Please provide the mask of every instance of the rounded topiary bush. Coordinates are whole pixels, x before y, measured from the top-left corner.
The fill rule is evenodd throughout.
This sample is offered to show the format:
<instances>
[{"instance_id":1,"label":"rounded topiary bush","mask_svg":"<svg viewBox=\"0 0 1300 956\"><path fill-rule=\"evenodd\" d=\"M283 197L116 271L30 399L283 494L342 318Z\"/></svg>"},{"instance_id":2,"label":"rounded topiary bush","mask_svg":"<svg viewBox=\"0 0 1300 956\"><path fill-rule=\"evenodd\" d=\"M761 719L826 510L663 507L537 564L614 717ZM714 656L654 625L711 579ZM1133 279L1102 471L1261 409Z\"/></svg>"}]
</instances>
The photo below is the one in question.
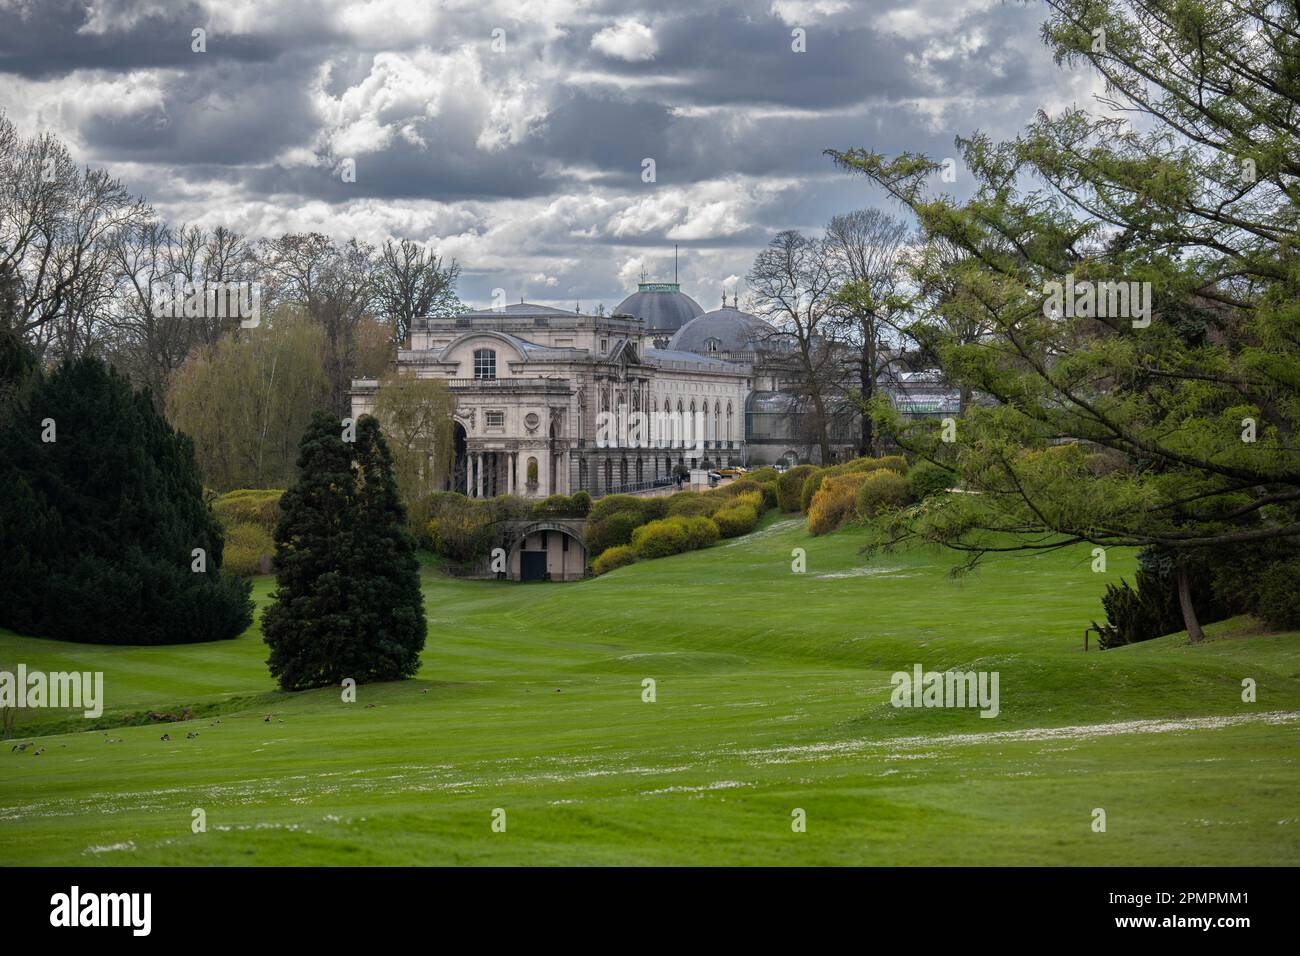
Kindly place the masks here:
<instances>
[{"instance_id":1,"label":"rounded topiary bush","mask_svg":"<svg viewBox=\"0 0 1300 956\"><path fill-rule=\"evenodd\" d=\"M630 513L640 516L643 512L643 499L628 495L617 494L606 496L595 502L590 509L588 516L592 521L597 521L616 513Z\"/></svg>"},{"instance_id":2,"label":"rounded topiary bush","mask_svg":"<svg viewBox=\"0 0 1300 956\"><path fill-rule=\"evenodd\" d=\"M590 555L597 556L610 547L631 543L633 531L644 523L638 513L614 512L598 520L589 520L584 532L584 543Z\"/></svg>"},{"instance_id":3,"label":"rounded topiary bush","mask_svg":"<svg viewBox=\"0 0 1300 956\"><path fill-rule=\"evenodd\" d=\"M777 494L775 485L771 483L763 483L746 476L710 493L718 496L736 498L744 495L755 494L759 496L759 501L755 505L760 514L769 508L777 506Z\"/></svg>"},{"instance_id":4,"label":"rounded topiary bush","mask_svg":"<svg viewBox=\"0 0 1300 956\"><path fill-rule=\"evenodd\" d=\"M800 495L800 511L807 513L813 498L823 481L834 473L830 469L817 469L808 475L803 484Z\"/></svg>"},{"instance_id":5,"label":"rounded topiary bush","mask_svg":"<svg viewBox=\"0 0 1300 956\"><path fill-rule=\"evenodd\" d=\"M708 517L697 516L684 518L688 548L692 550L707 547L717 541L720 536L719 527Z\"/></svg>"},{"instance_id":6,"label":"rounded topiary bush","mask_svg":"<svg viewBox=\"0 0 1300 956\"><path fill-rule=\"evenodd\" d=\"M712 520L719 530L720 537L729 538L745 534L754 528L758 520L758 513L752 505L740 503L721 509L713 516Z\"/></svg>"},{"instance_id":7,"label":"rounded topiary bush","mask_svg":"<svg viewBox=\"0 0 1300 956\"><path fill-rule=\"evenodd\" d=\"M910 497L917 502L933 494L944 492L955 485L957 477L953 471L945 467L929 461L921 461L911 468L907 476Z\"/></svg>"},{"instance_id":8,"label":"rounded topiary bush","mask_svg":"<svg viewBox=\"0 0 1300 956\"><path fill-rule=\"evenodd\" d=\"M890 508L901 507L909 502L908 486L907 481L901 474L895 471L882 469L868 473L857 491L856 508L858 515L863 518L871 518Z\"/></svg>"},{"instance_id":9,"label":"rounded topiary bush","mask_svg":"<svg viewBox=\"0 0 1300 956\"><path fill-rule=\"evenodd\" d=\"M263 558L269 558L275 554L275 544L271 534L258 524L248 523L239 523L227 527L225 535L224 568L241 577L249 577L263 573Z\"/></svg>"},{"instance_id":10,"label":"rounded topiary bush","mask_svg":"<svg viewBox=\"0 0 1300 956\"><path fill-rule=\"evenodd\" d=\"M728 503L726 499L713 495L703 495L697 492L682 492L673 495L668 499L667 510L668 516L694 517L709 517Z\"/></svg>"},{"instance_id":11,"label":"rounded topiary bush","mask_svg":"<svg viewBox=\"0 0 1300 956\"><path fill-rule=\"evenodd\" d=\"M871 471L883 469L891 470L903 474L907 474L909 466L906 458L900 455L890 455L866 460L870 462L870 466L866 470Z\"/></svg>"},{"instance_id":12,"label":"rounded topiary bush","mask_svg":"<svg viewBox=\"0 0 1300 956\"><path fill-rule=\"evenodd\" d=\"M809 474L816 470L813 465L800 465L788 470L779 476L776 482L776 493L778 505L783 512L797 512L801 510L800 496L804 482Z\"/></svg>"},{"instance_id":13,"label":"rounded topiary bush","mask_svg":"<svg viewBox=\"0 0 1300 956\"><path fill-rule=\"evenodd\" d=\"M631 545L639 558L650 559L663 557L683 552L689 548L689 538L685 518L666 518L650 522L635 529L632 534Z\"/></svg>"},{"instance_id":14,"label":"rounded topiary bush","mask_svg":"<svg viewBox=\"0 0 1300 956\"><path fill-rule=\"evenodd\" d=\"M810 504L807 525L809 532L815 535L830 533L856 517L856 499L859 488L870 476L870 472L854 472L847 474L827 477L822 483Z\"/></svg>"},{"instance_id":15,"label":"rounded topiary bush","mask_svg":"<svg viewBox=\"0 0 1300 956\"><path fill-rule=\"evenodd\" d=\"M637 560L636 551L629 545L616 545L605 550L592 564L592 570L595 575L599 576L620 567L633 563Z\"/></svg>"},{"instance_id":16,"label":"rounded topiary bush","mask_svg":"<svg viewBox=\"0 0 1300 956\"><path fill-rule=\"evenodd\" d=\"M637 499L641 504L641 512L643 521L649 521L661 519L668 516L668 498L663 496Z\"/></svg>"}]
</instances>

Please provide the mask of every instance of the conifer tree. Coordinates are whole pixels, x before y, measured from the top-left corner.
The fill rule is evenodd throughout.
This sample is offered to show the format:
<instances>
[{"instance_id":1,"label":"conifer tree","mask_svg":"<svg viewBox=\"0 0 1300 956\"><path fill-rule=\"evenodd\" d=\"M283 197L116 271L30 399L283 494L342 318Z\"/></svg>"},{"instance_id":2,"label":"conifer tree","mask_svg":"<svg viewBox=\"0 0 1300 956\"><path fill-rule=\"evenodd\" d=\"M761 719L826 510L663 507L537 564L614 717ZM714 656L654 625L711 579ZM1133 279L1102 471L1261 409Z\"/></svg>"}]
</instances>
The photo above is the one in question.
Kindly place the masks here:
<instances>
[{"instance_id":1,"label":"conifer tree","mask_svg":"<svg viewBox=\"0 0 1300 956\"><path fill-rule=\"evenodd\" d=\"M405 515L397 495L391 459L376 420L366 415L357 423L355 442L344 442L342 423L325 411L315 413L300 443L299 480L281 499L281 520L275 535L277 582L276 602L263 615L263 636L270 648L269 668L284 689L291 690L335 684L349 677L360 683L409 677L417 670L426 632L413 542L403 528Z\"/></svg>"},{"instance_id":2,"label":"conifer tree","mask_svg":"<svg viewBox=\"0 0 1300 956\"><path fill-rule=\"evenodd\" d=\"M26 634L91 643L128 644L186 643L234 638L252 623L251 585L221 572L223 541L219 525L204 500L201 478L189 439L173 430L157 411L148 392L134 393L129 383L97 358L66 361L46 377L11 339L0 364L0 391L9 395L0 428L0 624Z\"/></svg>"}]
</instances>

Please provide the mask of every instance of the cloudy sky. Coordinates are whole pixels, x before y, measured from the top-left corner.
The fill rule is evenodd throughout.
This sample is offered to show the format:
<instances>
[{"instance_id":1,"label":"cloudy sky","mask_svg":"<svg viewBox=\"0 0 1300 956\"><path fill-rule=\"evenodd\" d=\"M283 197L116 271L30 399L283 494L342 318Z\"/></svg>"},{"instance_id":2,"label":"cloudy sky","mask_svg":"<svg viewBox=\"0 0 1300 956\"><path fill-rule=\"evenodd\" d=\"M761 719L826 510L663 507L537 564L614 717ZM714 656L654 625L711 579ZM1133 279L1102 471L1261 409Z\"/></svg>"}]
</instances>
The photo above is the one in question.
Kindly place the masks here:
<instances>
[{"instance_id":1,"label":"cloudy sky","mask_svg":"<svg viewBox=\"0 0 1300 956\"><path fill-rule=\"evenodd\" d=\"M487 304L493 288L504 288L508 299L610 308L635 287L639 274L671 279L674 243L680 245L682 286L708 309L742 280L758 248L783 227L816 231L836 212L886 202L864 182L834 169L821 150L854 146L952 156L954 135L980 129L1008 137L1039 109L1089 101L1092 79L1056 68L1038 35L1042 4L1010 0L314 0L0 0L0 105L26 134L53 128L85 163L108 167L171 221L225 224L256 236L308 229L380 242L389 236L428 242L463 265L461 296L472 304ZM206 52L192 52L194 29L206 29ZM654 159L656 182L642 182L646 158ZM804 30L806 53L792 50L794 30ZM347 160L355 163L355 182L342 181Z\"/></svg>"}]
</instances>

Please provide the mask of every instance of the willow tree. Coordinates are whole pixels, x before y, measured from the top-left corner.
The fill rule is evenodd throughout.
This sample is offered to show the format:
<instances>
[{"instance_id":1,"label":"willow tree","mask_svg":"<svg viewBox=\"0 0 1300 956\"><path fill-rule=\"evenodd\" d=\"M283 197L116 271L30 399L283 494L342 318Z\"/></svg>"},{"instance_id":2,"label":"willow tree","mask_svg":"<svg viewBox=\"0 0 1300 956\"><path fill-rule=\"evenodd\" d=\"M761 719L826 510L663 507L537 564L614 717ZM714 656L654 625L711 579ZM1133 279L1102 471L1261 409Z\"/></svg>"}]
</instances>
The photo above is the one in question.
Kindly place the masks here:
<instances>
[{"instance_id":1,"label":"willow tree","mask_svg":"<svg viewBox=\"0 0 1300 956\"><path fill-rule=\"evenodd\" d=\"M393 468L404 506L414 510L418 502L434 492L444 490L454 464L454 414L457 403L446 382L392 372L381 378L373 412L382 424L393 457Z\"/></svg>"},{"instance_id":2,"label":"willow tree","mask_svg":"<svg viewBox=\"0 0 1300 956\"><path fill-rule=\"evenodd\" d=\"M284 487L294 479L298 441L314 409L329 402L329 383L320 359L325 340L323 331L292 308L282 306L256 328L238 331L219 341L214 349L194 351L173 378L166 400L168 421L191 437L207 486L217 489Z\"/></svg>"},{"instance_id":3,"label":"willow tree","mask_svg":"<svg viewBox=\"0 0 1300 956\"><path fill-rule=\"evenodd\" d=\"M1293 563L1300 526L1300 455L1295 436L1300 407L1300 36L1296 5L1250 0L1051 0L1043 34L1060 63L1091 65L1107 84L1098 109L1040 113L1018 138L999 144L978 133L957 141L976 190L964 203L931 189L941 163L911 152L890 159L863 148L829 152L838 164L870 177L914 212L926 238L961 253L954 303L988 333L965 343L952 336L935 343L948 372L986 398L957 422L904 425L878 404L883 424L920 453L958 465L966 490L890 521L879 544L918 536L978 555L991 551L1053 548L1076 542L1153 547L1174 560L1188 634L1202 637L1188 588L1188 567L1245 557Z\"/></svg>"}]
</instances>

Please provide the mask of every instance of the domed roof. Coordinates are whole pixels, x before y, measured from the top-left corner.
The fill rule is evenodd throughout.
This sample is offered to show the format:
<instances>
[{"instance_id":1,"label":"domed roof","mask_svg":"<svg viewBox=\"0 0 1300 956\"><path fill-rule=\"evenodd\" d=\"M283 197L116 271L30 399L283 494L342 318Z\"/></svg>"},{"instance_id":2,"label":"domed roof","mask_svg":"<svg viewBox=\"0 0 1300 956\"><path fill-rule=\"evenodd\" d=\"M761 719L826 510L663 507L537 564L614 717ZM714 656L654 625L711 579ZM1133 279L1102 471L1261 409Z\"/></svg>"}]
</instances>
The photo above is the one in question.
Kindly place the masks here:
<instances>
[{"instance_id":1,"label":"domed roof","mask_svg":"<svg viewBox=\"0 0 1300 956\"><path fill-rule=\"evenodd\" d=\"M678 283L662 283L644 282L638 284L638 291L629 296L614 309L615 314L627 314L642 319L648 332L674 333L685 324L703 313L702 307L692 298L681 291Z\"/></svg>"},{"instance_id":2,"label":"domed roof","mask_svg":"<svg viewBox=\"0 0 1300 956\"><path fill-rule=\"evenodd\" d=\"M701 315L684 325L671 339L668 348L676 350L702 353L717 352L747 352L773 348L769 340L775 331L771 325L762 319L731 306L725 305L721 308Z\"/></svg>"}]
</instances>

